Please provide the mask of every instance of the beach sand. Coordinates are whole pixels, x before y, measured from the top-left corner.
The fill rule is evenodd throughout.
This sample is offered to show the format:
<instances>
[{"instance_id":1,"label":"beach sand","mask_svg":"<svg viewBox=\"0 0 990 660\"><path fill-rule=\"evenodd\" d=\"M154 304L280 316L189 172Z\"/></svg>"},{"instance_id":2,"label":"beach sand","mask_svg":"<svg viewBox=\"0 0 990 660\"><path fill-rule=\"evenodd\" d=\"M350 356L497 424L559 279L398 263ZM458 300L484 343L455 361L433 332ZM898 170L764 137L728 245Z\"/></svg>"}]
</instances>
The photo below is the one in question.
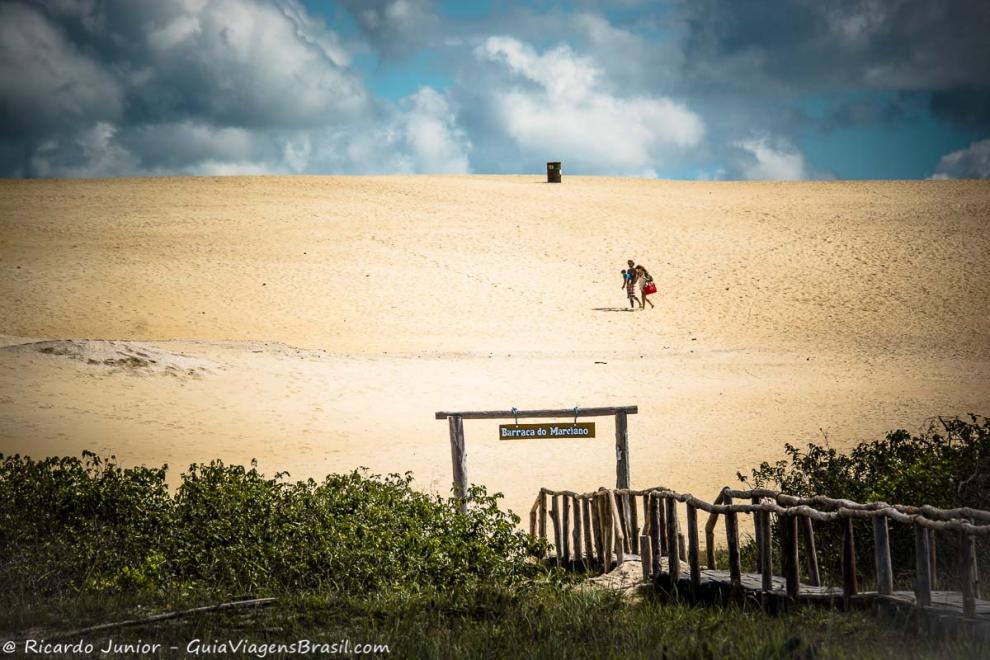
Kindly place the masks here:
<instances>
[{"instance_id":1,"label":"beach sand","mask_svg":"<svg viewBox=\"0 0 990 660\"><path fill-rule=\"evenodd\" d=\"M364 466L376 473L413 471L418 488L448 493L451 470L446 422L434 420L434 411L620 405L639 405L629 424L633 487L664 485L707 498L761 462L781 458L785 444L827 440L840 449L899 427L918 432L935 416L990 412L990 183L969 181L756 183L677 182L567 176L556 186L535 175L440 177L234 177L0 182L0 377L0 453L77 456L84 449L116 455L123 465L169 463L173 479L191 463L219 458L305 479ZM613 422L600 417L595 440L497 440L496 422L466 421L469 478L505 495L508 507L525 513L541 486L582 490L615 483ZM657 281L656 309L629 313L619 271L629 257L645 264Z\"/></svg>"}]
</instances>

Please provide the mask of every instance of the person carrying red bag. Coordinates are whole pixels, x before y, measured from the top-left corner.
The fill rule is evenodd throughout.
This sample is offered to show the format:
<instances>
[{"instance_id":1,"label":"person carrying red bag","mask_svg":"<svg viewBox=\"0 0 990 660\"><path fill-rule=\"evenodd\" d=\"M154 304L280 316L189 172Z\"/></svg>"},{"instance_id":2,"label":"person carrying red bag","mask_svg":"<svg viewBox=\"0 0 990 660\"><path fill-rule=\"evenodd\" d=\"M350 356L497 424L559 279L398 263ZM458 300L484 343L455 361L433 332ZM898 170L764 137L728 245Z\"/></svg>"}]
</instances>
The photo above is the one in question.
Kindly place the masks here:
<instances>
[{"instance_id":1,"label":"person carrying red bag","mask_svg":"<svg viewBox=\"0 0 990 660\"><path fill-rule=\"evenodd\" d=\"M656 307L646 296L656 292L656 287L650 274L642 265L635 265L635 281L640 293L640 308L645 310L645 304L649 303L651 308Z\"/></svg>"}]
</instances>

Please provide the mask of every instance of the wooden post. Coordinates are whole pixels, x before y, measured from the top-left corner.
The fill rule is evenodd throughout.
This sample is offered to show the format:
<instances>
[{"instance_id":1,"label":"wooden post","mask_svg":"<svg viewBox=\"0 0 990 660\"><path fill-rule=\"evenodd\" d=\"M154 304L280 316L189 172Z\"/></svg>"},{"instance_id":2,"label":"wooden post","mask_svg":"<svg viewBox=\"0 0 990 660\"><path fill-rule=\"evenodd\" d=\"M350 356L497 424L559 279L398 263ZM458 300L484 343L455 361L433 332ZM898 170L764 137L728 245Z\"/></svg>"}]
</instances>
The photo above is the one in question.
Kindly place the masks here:
<instances>
[{"instance_id":1,"label":"wooden post","mask_svg":"<svg viewBox=\"0 0 990 660\"><path fill-rule=\"evenodd\" d=\"M566 566L571 559L570 546L570 533L571 529L570 520L570 495L562 495L562 530L561 534L562 554L562 558Z\"/></svg>"},{"instance_id":2,"label":"wooden post","mask_svg":"<svg viewBox=\"0 0 990 660\"><path fill-rule=\"evenodd\" d=\"M715 545L714 540L714 529L717 523L719 513L711 512L705 526L705 534L706 550L708 569L712 570L716 570L716 564L714 550ZM730 489L726 486L718 494L713 504L720 505L724 503L725 495L726 491Z\"/></svg>"},{"instance_id":3,"label":"wooden post","mask_svg":"<svg viewBox=\"0 0 990 660\"><path fill-rule=\"evenodd\" d=\"M661 497L659 501L659 525L660 529L659 540L661 552L662 555L668 555L670 552L667 542L666 525L666 515L665 511L666 507L664 503L666 499Z\"/></svg>"},{"instance_id":4,"label":"wooden post","mask_svg":"<svg viewBox=\"0 0 990 660\"><path fill-rule=\"evenodd\" d=\"M811 518L807 516L801 516L801 528L803 533L805 553L807 560L807 566L809 577L809 583L812 587L821 585L819 567L815 542L813 522Z\"/></svg>"},{"instance_id":5,"label":"wooden post","mask_svg":"<svg viewBox=\"0 0 990 660\"><path fill-rule=\"evenodd\" d=\"M629 510L629 517L631 528L631 534L633 541L632 553L640 553L640 545L639 541L641 534L640 532L637 508L637 501L635 496L626 494L626 499Z\"/></svg>"},{"instance_id":6,"label":"wooden post","mask_svg":"<svg viewBox=\"0 0 990 660\"><path fill-rule=\"evenodd\" d=\"M530 512L529 519L530 517L530 539L535 542L537 535L537 514L540 502L540 497L538 495Z\"/></svg>"},{"instance_id":7,"label":"wooden post","mask_svg":"<svg viewBox=\"0 0 990 660\"><path fill-rule=\"evenodd\" d=\"M760 562L762 582L761 587L764 592L770 592L773 588L773 583L772 578L773 574L771 529L770 520L770 513L767 511L761 511L757 513L757 517L760 521L758 529Z\"/></svg>"},{"instance_id":8,"label":"wooden post","mask_svg":"<svg viewBox=\"0 0 990 660\"><path fill-rule=\"evenodd\" d=\"M788 513L780 516L779 521L781 532L782 560L788 598L797 601L800 595L800 587L799 564L797 516Z\"/></svg>"},{"instance_id":9,"label":"wooden post","mask_svg":"<svg viewBox=\"0 0 990 660\"><path fill-rule=\"evenodd\" d=\"M651 493L650 498L650 510L649 508L650 526L651 550L653 559L652 564L652 575L655 576L659 575L661 568L662 544L661 539L665 532L661 523L661 499L656 493Z\"/></svg>"},{"instance_id":10,"label":"wooden post","mask_svg":"<svg viewBox=\"0 0 990 660\"><path fill-rule=\"evenodd\" d=\"M695 589L699 588L701 583L700 574L699 537L698 531L697 510L695 506L690 503L686 505L687 513L688 555L687 560L689 565L691 585Z\"/></svg>"},{"instance_id":11,"label":"wooden post","mask_svg":"<svg viewBox=\"0 0 990 660\"><path fill-rule=\"evenodd\" d=\"M622 489L626 489L630 488L630 472L628 448L627 412L624 410L619 410L615 414L616 456L616 471L617 477L616 484L616 488Z\"/></svg>"},{"instance_id":12,"label":"wooden post","mask_svg":"<svg viewBox=\"0 0 990 660\"><path fill-rule=\"evenodd\" d=\"M560 512L560 496L555 494L552 498L551 518L554 534L554 547L557 566L562 565L561 550L561 535Z\"/></svg>"},{"instance_id":13,"label":"wooden post","mask_svg":"<svg viewBox=\"0 0 990 660\"><path fill-rule=\"evenodd\" d=\"M650 521L649 494L645 492L642 496L643 524L642 535L650 535Z\"/></svg>"},{"instance_id":14,"label":"wooden post","mask_svg":"<svg viewBox=\"0 0 990 660\"><path fill-rule=\"evenodd\" d=\"M762 572L762 551L761 547L762 539L761 527L763 520L762 512L756 510L753 514L753 519L756 548L756 572ZM755 496L751 498L752 505L760 505L761 498Z\"/></svg>"},{"instance_id":15,"label":"wooden post","mask_svg":"<svg viewBox=\"0 0 990 660\"><path fill-rule=\"evenodd\" d=\"M546 540L547 536L546 522L547 508L547 493L545 488L541 488L540 495L540 503L538 524L539 538L542 540Z\"/></svg>"},{"instance_id":16,"label":"wooden post","mask_svg":"<svg viewBox=\"0 0 990 660\"><path fill-rule=\"evenodd\" d=\"M682 532L678 532L677 536L678 542L678 553L679 557L682 562L687 561L687 553L686 549L685 536Z\"/></svg>"},{"instance_id":17,"label":"wooden post","mask_svg":"<svg viewBox=\"0 0 990 660\"><path fill-rule=\"evenodd\" d=\"M454 496L460 500L460 511L465 514L467 510L466 498L468 487L468 482L466 464L466 452L463 428L463 419L458 415L451 415L448 419L450 437L453 474L453 486Z\"/></svg>"},{"instance_id":18,"label":"wooden post","mask_svg":"<svg viewBox=\"0 0 990 660\"><path fill-rule=\"evenodd\" d=\"M737 516L737 512L731 511L725 514L725 524L728 548L728 556L731 587L739 593L741 593L741 560L739 546L739 538ZM732 502L731 498L725 497L725 504L731 506Z\"/></svg>"},{"instance_id":19,"label":"wooden post","mask_svg":"<svg viewBox=\"0 0 990 660\"><path fill-rule=\"evenodd\" d=\"M874 548L878 594L889 597L893 592L893 577L890 552L888 521L886 516L877 516L873 518Z\"/></svg>"},{"instance_id":20,"label":"wooden post","mask_svg":"<svg viewBox=\"0 0 990 660\"><path fill-rule=\"evenodd\" d=\"M914 523L915 541L916 577L914 588L917 606L922 607L929 606L931 602L930 558L929 541L929 530L916 522Z\"/></svg>"},{"instance_id":21,"label":"wooden post","mask_svg":"<svg viewBox=\"0 0 990 660\"><path fill-rule=\"evenodd\" d=\"M625 557L625 537L623 529L622 520L619 513L614 491L608 491L608 497L611 510L612 520L612 526L614 531L615 541L615 549L617 565L621 565L624 561Z\"/></svg>"},{"instance_id":22,"label":"wooden post","mask_svg":"<svg viewBox=\"0 0 990 660\"><path fill-rule=\"evenodd\" d=\"M609 500L608 492L601 492L601 502L602 506L601 515L603 529L602 529L604 545L604 572L607 573L611 571L613 564L613 554L616 545L613 524L613 516L611 504Z\"/></svg>"},{"instance_id":23,"label":"wooden post","mask_svg":"<svg viewBox=\"0 0 990 660\"><path fill-rule=\"evenodd\" d=\"M976 560L976 540L974 535L961 532L960 570L963 611L965 616L974 617L976 613L976 602L979 592L979 587Z\"/></svg>"},{"instance_id":24,"label":"wooden post","mask_svg":"<svg viewBox=\"0 0 990 660\"><path fill-rule=\"evenodd\" d=\"M930 570L931 585L933 590L938 590L937 565L936 534L934 529L929 529Z\"/></svg>"},{"instance_id":25,"label":"wooden post","mask_svg":"<svg viewBox=\"0 0 990 660\"><path fill-rule=\"evenodd\" d=\"M671 580L675 587L680 577L680 557L677 551L678 543L677 539L678 535L678 520L676 508L676 500L672 498L666 498L665 503L666 515L667 547L671 549L668 555L668 572Z\"/></svg>"},{"instance_id":26,"label":"wooden post","mask_svg":"<svg viewBox=\"0 0 990 660\"><path fill-rule=\"evenodd\" d=\"M578 498L574 497L572 502L573 506L573 512L574 528L572 548L572 558L575 563L583 562L583 539L582 516L581 504Z\"/></svg>"},{"instance_id":27,"label":"wooden post","mask_svg":"<svg viewBox=\"0 0 990 660\"><path fill-rule=\"evenodd\" d=\"M585 569L590 570L594 559L593 552L593 525L590 500L590 497L583 497L581 501L582 512L584 532L584 541L586 558L585 563Z\"/></svg>"},{"instance_id":28,"label":"wooden post","mask_svg":"<svg viewBox=\"0 0 990 660\"><path fill-rule=\"evenodd\" d=\"M617 499L622 517L623 524L622 527L625 539L624 551L634 553L633 545L635 533L633 532L631 522L630 499L627 493L622 493Z\"/></svg>"},{"instance_id":29,"label":"wooden post","mask_svg":"<svg viewBox=\"0 0 990 660\"><path fill-rule=\"evenodd\" d=\"M853 523L852 517L842 518L842 564L843 586L843 598L844 606L848 609L851 603L851 598L857 594L857 586L856 563Z\"/></svg>"},{"instance_id":30,"label":"wooden post","mask_svg":"<svg viewBox=\"0 0 990 660\"><path fill-rule=\"evenodd\" d=\"M648 581L651 579L652 557L650 550L650 537L646 535L641 535L639 545L641 549L640 557L644 581Z\"/></svg>"},{"instance_id":31,"label":"wooden post","mask_svg":"<svg viewBox=\"0 0 990 660\"><path fill-rule=\"evenodd\" d=\"M601 499L599 493L594 493L589 498L589 502L592 524L592 534L595 547L596 557L598 564L604 566L604 541L602 533L601 508Z\"/></svg>"}]
</instances>

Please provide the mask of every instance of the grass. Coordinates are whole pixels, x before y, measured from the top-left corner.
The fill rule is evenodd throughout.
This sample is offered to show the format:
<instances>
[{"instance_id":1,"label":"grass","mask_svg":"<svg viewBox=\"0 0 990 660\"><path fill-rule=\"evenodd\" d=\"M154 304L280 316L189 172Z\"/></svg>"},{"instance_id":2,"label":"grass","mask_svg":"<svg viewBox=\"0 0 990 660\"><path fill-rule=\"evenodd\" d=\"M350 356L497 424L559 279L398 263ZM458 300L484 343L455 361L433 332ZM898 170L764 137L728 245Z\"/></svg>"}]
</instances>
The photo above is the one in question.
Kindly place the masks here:
<instances>
[{"instance_id":1,"label":"grass","mask_svg":"<svg viewBox=\"0 0 990 660\"><path fill-rule=\"evenodd\" d=\"M182 652L193 639L209 643L244 640L251 645L288 644L305 638L316 643L387 644L392 656L426 658L732 658L740 660L778 658L854 658L858 659L963 658L990 657L990 647L964 642L939 642L916 638L876 622L868 613L843 613L805 607L777 617L741 607L699 607L647 597L631 599L614 592L546 586L524 592L476 589L456 594L428 597L355 596L330 598L313 595L283 598L272 607L248 611L234 611L89 635L84 639L102 649L111 638L115 643L161 643L163 656L176 655L167 649L174 645ZM135 602L85 599L63 603L62 616L75 621L107 621L124 615L123 608L134 612ZM0 626L25 622L23 617L8 611ZM270 657L290 656L276 652Z\"/></svg>"}]
</instances>

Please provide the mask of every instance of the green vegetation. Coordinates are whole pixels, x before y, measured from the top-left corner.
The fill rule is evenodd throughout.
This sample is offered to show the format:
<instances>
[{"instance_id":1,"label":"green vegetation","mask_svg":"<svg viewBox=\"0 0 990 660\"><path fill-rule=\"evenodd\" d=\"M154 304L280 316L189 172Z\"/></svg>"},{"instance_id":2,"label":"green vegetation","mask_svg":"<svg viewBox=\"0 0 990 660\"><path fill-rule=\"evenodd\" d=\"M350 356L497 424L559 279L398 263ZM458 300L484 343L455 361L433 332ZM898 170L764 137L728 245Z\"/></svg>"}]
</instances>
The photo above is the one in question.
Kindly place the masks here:
<instances>
[{"instance_id":1,"label":"green vegetation","mask_svg":"<svg viewBox=\"0 0 990 660\"><path fill-rule=\"evenodd\" d=\"M744 607L699 607L599 590L536 559L546 549L518 530L519 518L498 508L499 496L472 488L467 515L461 514L455 501L415 492L408 476L331 475L322 482L290 482L284 474L267 478L255 469L215 463L191 466L174 491L166 487L166 469L126 468L86 452L82 459L0 457L0 637L54 637L55 632L249 597L277 596L280 600L268 608L232 611L119 629L93 636L93 642L150 640L183 648L191 640L247 639L257 643L285 643L300 639L388 644L398 657L534 657L867 658L972 657L988 650L971 645L918 641L863 614L800 609L775 617ZM797 490L797 468L789 464L763 465L754 477L768 484L773 476L788 490ZM891 434L904 465L909 463L905 442L929 452L932 444ZM824 449L814 464L795 452L799 469L847 460ZM974 424L969 437L985 443L987 427ZM942 443L963 451L956 436ZM850 489L846 497L873 498ZM873 460L861 450L859 461Z\"/></svg>"},{"instance_id":2,"label":"green vegetation","mask_svg":"<svg viewBox=\"0 0 990 660\"><path fill-rule=\"evenodd\" d=\"M82 458L51 458L39 461L17 456L0 459L0 577L12 597L61 596L72 593L251 594L314 593L431 593L471 588L477 584L511 589L537 577L541 568L527 558L540 548L517 528L519 518L498 508L496 498L477 486L470 492L468 513L462 516L452 502L410 489L411 476L330 475L324 482L286 482L283 474L267 479L256 470L216 463L191 466L173 496L165 484L165 469L127 468L88 453Z\"/></svg>"},{"instance_id":3,"label":"green vegetation","mask_svg":"<svg viewBox=\"0 0 990 660\"><path fill-rule=\"evenodd\" d=\"M841 453L826 444L808 444L805 450L786 444L786 458L773 464L763 462L749 477L738 476L747 485L772 488L798 496L823 495L862 502L883 501L894 504L915 505L927 504L941 508L968 507L990 511L990 420L980 416L971 416L967 419L939 419L917 436L900 429L889 433L883 439L861 443L848 453ZM913 530L907 525L890 523L892 564L899 583L909 589L915 571ZM841 531L838 525L818 525L816 529L816 542L824 578L836 584L841 580ZM956 534L936 533L940 587L956 586L959 560L959 540ZM868 522L854 522L858 568L868 573L873 567L872 528ZM980 575L990 575L990 553L977 551ZM743 554L753 555L752 543Z\"/></svg>"}]
</instances>

